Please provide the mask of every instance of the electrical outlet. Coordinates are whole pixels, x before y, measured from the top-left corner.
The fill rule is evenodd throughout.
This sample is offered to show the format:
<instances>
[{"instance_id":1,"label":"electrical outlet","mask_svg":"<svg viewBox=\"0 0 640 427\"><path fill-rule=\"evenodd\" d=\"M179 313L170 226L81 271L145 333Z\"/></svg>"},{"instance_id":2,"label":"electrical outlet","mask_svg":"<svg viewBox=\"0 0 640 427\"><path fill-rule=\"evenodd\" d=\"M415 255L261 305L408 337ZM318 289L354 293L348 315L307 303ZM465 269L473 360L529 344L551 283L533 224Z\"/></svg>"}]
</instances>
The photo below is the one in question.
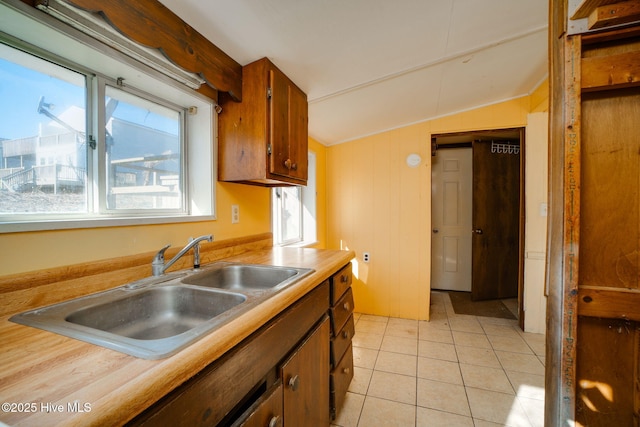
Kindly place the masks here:
<instances>
[{"instance_id":1,"label":"electrical outlet","mask_svg":"<svg viewBox=\"0 0 640 427\"><path fill-rule=\"evenodd\" d=\"M363 255L363 262L368 263L370 260L370 254L368 252L364 252Z\"/></svg>"},{"instance_id":2,"label":"electrical outlet","mask_svg":"<svg viewBox=\"0 0 640 427\"><path fill-rule=\"evenodd\" d=\"M231 208L231 223L234 224L239 223L239 205L232 205Z\"/></svg>"}]
</instances>

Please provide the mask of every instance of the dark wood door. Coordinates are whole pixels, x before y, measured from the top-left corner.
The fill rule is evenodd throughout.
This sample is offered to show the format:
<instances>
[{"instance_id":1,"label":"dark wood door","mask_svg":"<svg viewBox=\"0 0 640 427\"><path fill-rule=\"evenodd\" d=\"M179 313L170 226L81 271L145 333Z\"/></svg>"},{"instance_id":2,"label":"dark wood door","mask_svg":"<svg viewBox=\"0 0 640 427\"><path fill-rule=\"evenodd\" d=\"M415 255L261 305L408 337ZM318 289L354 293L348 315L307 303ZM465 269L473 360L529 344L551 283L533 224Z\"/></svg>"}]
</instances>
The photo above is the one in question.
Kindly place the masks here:
<instances>
[{"instance_id":1,"label":"dark wood door","mask_svg":"<svg viewBox=\"0 0 640 427\"><path fill-rule=\"evenodd\" d=\"M472 293L471 297L473 301L492 299L518 297L519 262L520 168L520 141L495 140L491 141L477 140L473 142L473 198L472 279Z\"/></svg>"}]
</instances>

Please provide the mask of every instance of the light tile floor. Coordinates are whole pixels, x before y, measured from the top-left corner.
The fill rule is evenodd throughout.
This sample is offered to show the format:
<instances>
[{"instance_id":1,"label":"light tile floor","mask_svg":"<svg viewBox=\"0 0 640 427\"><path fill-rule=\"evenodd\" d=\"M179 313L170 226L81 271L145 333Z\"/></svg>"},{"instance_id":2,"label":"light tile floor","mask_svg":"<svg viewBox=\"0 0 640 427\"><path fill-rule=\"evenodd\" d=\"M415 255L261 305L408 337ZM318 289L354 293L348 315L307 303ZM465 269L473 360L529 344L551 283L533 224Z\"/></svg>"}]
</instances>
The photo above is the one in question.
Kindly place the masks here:
<instances>
[{"instance_id":1,"label":"light tile floor","mask_svg":"<svg viewBox=\"0 0 640 427\"><path fill-rule=\"evenodd\" d=\"M353 339L354 363L354 377L344 404L333 425L343 427L427 426L466 427L512 426L517 427L542 427L544 419L544 335L525 333L520 330L515 320L511 320L455 314L447 293L431 292L431 318L429 322L355 314L356 332Z\"/></svg>"}]
</instances>

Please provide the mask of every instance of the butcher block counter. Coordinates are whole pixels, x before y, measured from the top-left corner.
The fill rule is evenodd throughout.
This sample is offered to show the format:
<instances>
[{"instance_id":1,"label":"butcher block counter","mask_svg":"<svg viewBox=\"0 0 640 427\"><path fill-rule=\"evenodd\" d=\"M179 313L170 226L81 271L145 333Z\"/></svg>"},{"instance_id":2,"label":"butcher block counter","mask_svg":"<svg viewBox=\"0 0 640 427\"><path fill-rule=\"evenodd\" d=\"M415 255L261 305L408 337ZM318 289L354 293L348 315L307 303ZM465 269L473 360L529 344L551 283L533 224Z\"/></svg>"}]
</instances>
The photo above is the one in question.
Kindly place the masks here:
<instances>
[{"instance_id":1,"label":"butcher block counter","mask_svg":"<svg viewBox=\"0 0 640 427\"><path fill-rule=\"evenodd\" d=\"M55 292L50 283L20 290L19 294L7 292L8 284L0 280L0 288L17 309L12 312L5 307L4 314L0 319L0 335L2 342L0 353L0 401L3 405L0 420L5 425L46 426L54 425L77 426L123 425L208 366L297 301L315 289L351 261L354 254L350 251L265 247L251 242L238 252L229 246L206 257L206 245L202 245L203 259L207 262L220 260L246 263L311 268L315 271L172 356L158 360L145 360L49 332L13 323L8 320L12 314L42 305L51 303L51 298L35 295L38 291ZM60 289L66 299L84 295L81 291L73 296L68 283L88 279L79 277L67 278L61 282ZM134 278L141 273L143 266L128 266L123 277ZM101 275L93 271L94 279Z\"/></svg>"}]
</instances>

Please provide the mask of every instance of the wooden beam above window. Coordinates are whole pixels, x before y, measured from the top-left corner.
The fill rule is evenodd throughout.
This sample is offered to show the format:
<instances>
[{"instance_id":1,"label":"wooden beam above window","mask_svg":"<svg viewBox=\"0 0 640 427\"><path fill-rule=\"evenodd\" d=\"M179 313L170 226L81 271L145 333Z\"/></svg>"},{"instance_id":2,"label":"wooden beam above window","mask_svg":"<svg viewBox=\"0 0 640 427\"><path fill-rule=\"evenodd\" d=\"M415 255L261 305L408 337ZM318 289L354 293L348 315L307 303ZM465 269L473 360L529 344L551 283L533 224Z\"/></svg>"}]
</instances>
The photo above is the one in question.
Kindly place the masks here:
<instances>
[{"instance_id":1,"label":"wooden beam above window","mask_svg":"<svg viewBox=\"0 0 640 427\"><path fill-rule=\"evenodd\" d=\"M198 32L165 6L156 0L138 0L134 2L127 0L66 0L69 4L92 13L100 14L111 25L127 37L147 47L159 49L170 60L187 71L201 75L211 87L219 91L228 92L235 101L242 101L242 66Z\"/></svg>"}]
</instances>

